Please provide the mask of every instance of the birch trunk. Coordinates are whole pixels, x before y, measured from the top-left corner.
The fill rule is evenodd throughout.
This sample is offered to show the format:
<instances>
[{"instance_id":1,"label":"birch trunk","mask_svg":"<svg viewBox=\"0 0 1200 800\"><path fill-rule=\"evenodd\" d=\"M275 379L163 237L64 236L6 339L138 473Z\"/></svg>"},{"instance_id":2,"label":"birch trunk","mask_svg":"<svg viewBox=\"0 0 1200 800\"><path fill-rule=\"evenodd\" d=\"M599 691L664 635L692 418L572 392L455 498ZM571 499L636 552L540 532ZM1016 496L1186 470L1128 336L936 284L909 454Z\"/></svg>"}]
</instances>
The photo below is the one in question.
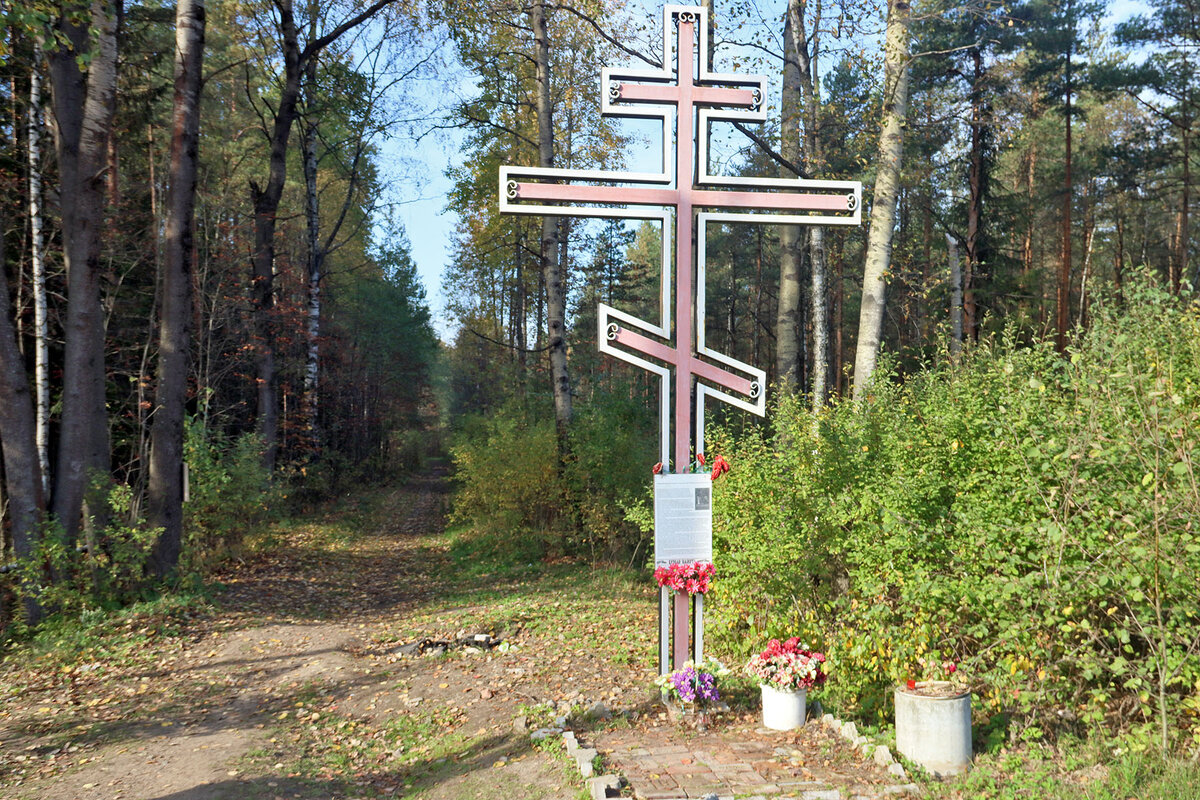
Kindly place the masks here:
<instances>
[{"instance_id":1,"label":"birch trunk","mask_svg":"<svg viewBox=\"0 0 1200 800\"><path fill-rule=\"evenodd\" d=\"M800 226L786 225L780 229L780 280L776 326L776 370L779 389L783 392L794 392L799 388L800 370L800 337L802 230ZM789 163L798 164L801 157L800 123L802 110L801 89L801 72L796 45L795 19L799 16L800 0L790 0L784 27L784 61L781 100L781 117L780 154Z\"/></svg>"},{"instance_id":2,"label":"birch trunk","mask_svg":"<svg viewBox=\"0 0 1200 800\"><path fill-rule=\"evenodd\" d=\"M151 526L163 528L151 556L152 569L162 579L176 570L182 549L183 455L184 423L190 356L195 194L197 179L199 115L206 16L205 0L176 0L176 42L170 172L165 233L165 261L159 346L158 378L151 438L148 520Z\"/></svg>"},{"instance_id":3,"label":"birch trunk","mask_svg":"<svg viewBox=\"0 0 1200 800\"><path fill-rule=\"evenodd\" d=\"M854 370L853 398L858 401L865 395L876 367L881 340L885 306L886 277L890 262L895 223L903 144L903 128L907 110L909 65L909 29L910 7L907 0L889 0L885 45L884 112L877 159L878 165L865 260L862 298Z\"/></svg>"},{"instance_id":4,"label":"birch trunk","mask_svg":"<svg viewBox=\"0 0 1200 800\"><path fill-rule=\"evenodd\" d=\"M102 0L93 0L87 26L63 18L56 25L71 46L61 44L49 58L61 189L59 194L68 290L64 351L62 413L52 511L65 531L68 546L73 546L79 532L86 500L90 474L109 474L109 442L105 402L104 325L100 286L100 233L103 229L108 151L116 96L117 32L120 8ZM88 54L86 77L79 68L79 55Z\"/></svg>"},{"instance_id":5,"label":"birch trunk","mask_svg":"<svg viewBox=\"0 0 1200 800\"><path fill-rule=\"evenodd\" d=\"M547 343L555 408L556 433L560 466L565 463L568 445L566 436L572 417L572 404L565 332L565 283L559 261L560 226L558 217L543 217L540 255L546 295L546 313ZM538 158L540 167L549 168L554 166L552 108L550 94L549 48L544 2L540 0L530 8L530 20L533 31L536 74L536 106L538 129Z\"/></svg>"},{"instance_id":6,"label":"birch trunk","mask_svg":"<svg viewBox=\"0 0 1200 800\"><path fill-rule=\"evenodd\" d=\"M951 330L950 350L951 356L957 359L961 352L964 338L963 279L963 274L960 262L957 241L951 234L947 233L946 238L951 288L951 303L950 308Z\"/></svg>"},{"instance_id":7,"label":"birch trunk","mask_svg":"<svg viewBox=\"0 0 1200 800\"><path fill-rule=\"evenodd\" d=\"M1190 115L1185 113L1181 134L1183 175L1180 204L1177 214L1176 233L1176 252L1173 259L1174 268L1170 277L1171 292L1176 295L1180 292L1182 280L1187 273L1190 238L1189 213L1190 203L1190 149L1191 141L1190 128L1191 122Z\"/></svg>"},{"instance_id":8,"label":"birch trunk","mask_svg":"<svg viewBox=\"0 0 1200 800\"><path fill-rule=\"evenodd\" d=\"M818 65L821 16L821 2L816 0L812 36L808 34L801 4L796 0L789 0L788 14L792 32L790 40L784 43L792 45L798 69L803 106L804 126L804 164L808 177L814 177L821 167L822 153L818 124L820 108ZM828 397L829 341L827 274L824 226L814 225L808 231L813 340L812 363L812 407L817 410L825 405Z\"/></svg>"},{"instance_id":9,"label":"birch trunk","mask_svg":"<svg viewBox=\"0 0 1200 800\"><path fill-rule=\"evenodd\" d=\"M314 452L318 445L317 427L319 366L319 343L321 312L321 284L324 253L320 240L320 220L317 184L317 122L314 117L303 124L303 166L306 194L306 213L308 248L306 341L307 351L303 390L303 411L306 435ZM307 111L311 111L315 103L317 59L310 60L306 70L305 102Z\"/></svg>"},{"instance_id":10,"label":"birch trunk","mask_svg":"<svg viewBox=\"0 0 1200 800\"><path fill-rule=\"evenodd\" d=\"M41 73L42 51L35 41L33 53L33 64L30 74L29 107L27 115L27 144L29 183L29 209L31 236L32 289L34 304L34 327L36 443L43 493L48 495L50 478L49 461L49 360L45 263L43 240L42 184L40 135L42 129L41 106Z\"/></svg>"}]
</instances>

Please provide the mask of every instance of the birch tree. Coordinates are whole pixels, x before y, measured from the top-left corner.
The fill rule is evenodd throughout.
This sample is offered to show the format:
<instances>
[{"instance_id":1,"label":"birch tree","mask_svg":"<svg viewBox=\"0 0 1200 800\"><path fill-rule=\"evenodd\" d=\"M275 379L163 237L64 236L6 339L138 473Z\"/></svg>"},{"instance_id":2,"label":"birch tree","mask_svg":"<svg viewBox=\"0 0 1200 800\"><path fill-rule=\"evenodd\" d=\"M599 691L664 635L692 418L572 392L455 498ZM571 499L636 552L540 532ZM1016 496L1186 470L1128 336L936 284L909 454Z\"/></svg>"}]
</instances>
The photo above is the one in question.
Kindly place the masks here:
<instances>
[{"instance_id":1,"label":"birch tree","mask_svg":"<svg viewBox=\"0 0 1200 800\"><path fill-rule=\"evenodd\" d=\"M49 460L49 425L50 411L49 388L49 354L47 320L46 271L43 229L43 200L41 156L42 114L41 69L42 49L35 39L33 50L33 61L30 71L29 106L27 113L27 147L30 235L30 251L32 287L34 307L34 330L36 439L43 490L48 494L50 477Z\"/></svg>"},{"instance_id":2,"label":"birch tree","mask_svg":"<svg viewBox=\"0 0 1200 800\"><path fill-rule=\"evenodd\" d=\"M907 112L910 40L909 36L910 6L907 0L889 0L885 44L883 95L883 115L877 157L877 168L866 253L854 372L853 397L858 401L865 394L876 366L881 342L885 305L886 280L890 263L899 191L905 117Z\"/></svg>"},{"instance_id":3,"label":"birch tree","mask_svg":"<svg viewBox=\"0 0 1200 800\"><path fill-rule=\"evenodd\" d=\"M572 412L571 387L567 359L566 324L566 289L559 259L560 221L558 217L543 217L540 256L546 290L547 306L547 345L550 364L558 449L560 464L564 463L567 452L567 432L571 422ZM543 0L539 0L530 7L529 14L534 40L538 161L539 167L550 168L554 166L554 134L550 88L550 51L546 21L546 7Z\"/></svg>"}]
</instances>

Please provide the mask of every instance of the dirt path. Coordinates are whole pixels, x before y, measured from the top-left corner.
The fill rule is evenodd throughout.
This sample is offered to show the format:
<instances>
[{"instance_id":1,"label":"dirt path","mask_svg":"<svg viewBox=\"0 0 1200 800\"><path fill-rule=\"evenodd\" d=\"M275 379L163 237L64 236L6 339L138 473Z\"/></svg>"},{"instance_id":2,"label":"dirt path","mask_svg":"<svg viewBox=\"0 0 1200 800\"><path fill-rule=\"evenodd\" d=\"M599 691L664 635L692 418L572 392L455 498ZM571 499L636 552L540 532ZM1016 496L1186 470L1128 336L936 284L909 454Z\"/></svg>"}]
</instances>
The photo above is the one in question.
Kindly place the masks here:
<instances>
[{"instance_id":1,"label":"dirt path","mask_svg":"<svg viewBox=\"0 0 1200 800\"><path fill-rule=\"evenodd\" d=\"M400 487L366 492L331 510L274 532L274 541L217 577L223 587L211 607L184 606L116 617L83 639L70 637L26 664L4 663L12 685L0 687L0 800L182 800L398 797L446 800L461 798L573 798L583 786L573 761L553 747L534 748L526 731L602 702L616 716L580 733L617 759L621 742L670 745L680 734L651 703L655 594L652 586L618 571L520 564L479 554L477 547L456 551L443 534L447 480L437 472ZM400 645L424 639L450 640L477 632L504 640L499 649L458 649L440 656L402 653ZM754 755L764 776L773 758L784 770L790 752L768 738ZM858 782L882 781L880 771L852 752L843 758ZM729 721L721 735L737 739L757 725L750 714ZM809 764L829 764L829 743L813 744Z\"/></svg>"},{"instance_id":2,"label":"dirt path","mask_svg":"<svg viewBox=\"0 0 1200 800\"><path fill-rule=\"evenodd\" d=\"M130 626L130 649L67 668L60 676L39 670L8 690L0 717L0 797L58 800L93 798L207 800L211 798L344 797L417 793L430 797L473 797L484 785L509 785L518 796L572 797L577 791L564 761L530 749L523 737L499 735L511 730L513 713L500 713L501 699L489 709L463 700L464 688L488 682L471 657L413 661L391 655L398 623L424 607L445 579L446 555L434 537L442 530L446 483L443 475L433 474L371 497L373 507L332 514L293 533L276 548L219 576L224 585L215 613L201 615L163 636L161 620L135 620ZM339 745L342 731L351 726L372 742L360 749L373 755L388 738L380 732L399 718L435 723L429 738L469 726L472 736L455 737L456 752L430 760L388 757L368 765L351 756L322 765L311 751Z\"/></svg>"}]
</instances>

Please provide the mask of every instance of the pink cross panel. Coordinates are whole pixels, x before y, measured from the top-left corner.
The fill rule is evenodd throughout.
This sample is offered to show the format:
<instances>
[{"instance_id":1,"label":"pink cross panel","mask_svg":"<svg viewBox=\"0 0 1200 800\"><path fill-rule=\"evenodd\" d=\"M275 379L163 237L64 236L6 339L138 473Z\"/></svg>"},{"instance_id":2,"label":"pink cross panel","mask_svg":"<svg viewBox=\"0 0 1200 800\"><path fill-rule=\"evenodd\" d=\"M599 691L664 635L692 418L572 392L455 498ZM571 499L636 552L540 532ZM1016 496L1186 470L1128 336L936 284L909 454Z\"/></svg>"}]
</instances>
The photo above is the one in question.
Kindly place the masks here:
<instances>
[{"instance_id":1,"label":"pink cross panel","mask_svg":"<svg viewBox=\"0 0 1200 800\"><path fill-rule=\"evenodd\" d=\"M707 348L704 343L704 245L707 222L758 222L857 225L861 218L861 186L858 182L724 177L709 174L707 147L710 123L714 120L764 122L765 77L711 73L705 59L696 57L708 51L704 8L668 5L664 9L662 70L602 70L602 115L660 119L662 126L662 170L657 173L509 167L500 167L500 212L657 220L662 225L660 323L656 325L599 304L599 350L660 375L661 461L670 463L673 416L674 469L685 472L690 462L694 418L696 451L703 449L703 417L705 397L713 396L762 416L765 412L765 372ZM674 335L671 326L672 267L674 263ZM694 416L691 404L692 381L698 378ZM672 219L678 230L672 238Z\"/></svg>"}]
</instances>

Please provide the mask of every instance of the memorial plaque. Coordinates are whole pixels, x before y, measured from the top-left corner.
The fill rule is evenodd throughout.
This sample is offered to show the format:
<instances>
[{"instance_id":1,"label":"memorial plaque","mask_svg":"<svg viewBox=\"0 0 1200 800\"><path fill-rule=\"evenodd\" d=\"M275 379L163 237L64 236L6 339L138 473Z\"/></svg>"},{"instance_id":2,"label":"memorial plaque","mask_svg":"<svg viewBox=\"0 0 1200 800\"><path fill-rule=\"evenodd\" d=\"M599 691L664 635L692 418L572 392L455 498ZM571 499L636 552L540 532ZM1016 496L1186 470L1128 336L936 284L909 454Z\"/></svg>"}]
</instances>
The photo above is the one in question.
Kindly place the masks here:
<instances>
[{"instance_id":1,"label":"memorial plaque","mask_svg":"<svg viewBox=\"0 0 1200 800\"><path fill-rule=\"evenodd\" d=\"M663 474L655 476L654 498L655 516L655 564L690 563L698 561L712 562L712 481L707 473L691 474Z\"/></svg>"}]
</instances>

